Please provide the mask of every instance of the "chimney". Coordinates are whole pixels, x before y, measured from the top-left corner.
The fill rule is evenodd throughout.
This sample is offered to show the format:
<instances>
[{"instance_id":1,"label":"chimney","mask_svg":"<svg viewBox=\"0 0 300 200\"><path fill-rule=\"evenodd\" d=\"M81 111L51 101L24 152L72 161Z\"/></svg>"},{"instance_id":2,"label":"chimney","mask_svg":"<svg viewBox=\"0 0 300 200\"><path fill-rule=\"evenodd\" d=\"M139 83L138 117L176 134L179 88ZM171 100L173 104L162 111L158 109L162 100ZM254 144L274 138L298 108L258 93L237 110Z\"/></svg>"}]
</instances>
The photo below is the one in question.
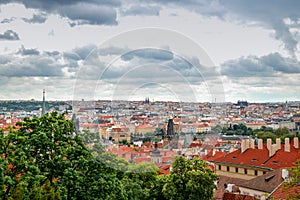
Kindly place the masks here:
<instances>
[{"instance_id":1,"label":"chimney","mask_svg":"<svg viewBox=\"0 0 300 200\"><path fill-rule=\"evenodd\" d=\"M261 149L262 151L263 147L263 140L262 139L258 139L258 149Z\"/></svg>"},{"instance_id":2,"label":"chimney","mask_svg":"<svg viewBox=\"0 0 300 200\"><path fill-rule=\"evenodd\" d=\"M298 149L299 147L299 141L298 137L294 137L294 148Z\"/></svg>"},{"instance_id":3,"label":"chimney","mask_svg":"<svg viewBox=\"0 0 300 200\"><path fill-rule=\"evenodd\" d=\"M285 152L290 152L290 145L289 138L285 138L285 142L284 149Z\"/></svg>"},{"instance_id":4,"label":"chimney","mask_svg":"<svg viewBox=\"0 0 300 200\"><path fill-rule=\"evenodd\" d=\"M282 169L282 177L285 181L287 179L289 175L289 171L286 169Z\"/></svg>"},{"instance_id":5,"label":"chimney","mask_svg":"<svg viewBox=\"0 0 300 200\"><path fill-rule=\"evenodd\" d=\"M241 143L241 153L243 153L246 149L246 140L242 140Z\"/></svg>"},{"instance_id":6,"label":"chimney","mask_svg":"<svg viewBox=\"0 0 300 200\"><path fill-rule=\"evenodd\" d=\"M272 144L270 149L269 150L269 157L273 156L276 152L277 150L277 144Z\"/></svg>"},{"instance_id":7,"label":"chimney","mask_svg":"<svg viewBox=\"0 0 300 200\"><path fill-rule=\"evenodd\" d=\"M254 149L255 147L254 143L254 139L250 139L250 148Z\"/></svg>"},{"instance_id":8,"label":"chimney","mask_svg":"<svg viewBox=\"0 0 300 200\"><path fill-rule=\"evenodd\" d=\"M250 146L250 142L247 138L247 140L245 140L245 145L246 149L244 150L247 150Z\"/></svg>"},{"instance_id":9,"label":"chimney","mask_svg":"<svg viewBox=\"0 0 300 200\"><path fill-rule=\"evenodd\" d=\"M268 138L267 141L267 148L270 152L272 144L272 139Z\"/></svg>"},{"instance_id":10,"label":"chimney","mask_svg":"<svg viewBox=\"0 0 300 200\"><path fill-rule=\"evenodd\" d=\"M276 140L277 150L281 149L281 139L280 138L276 138Z\"/></svg>"},{"instance_id":11,"label":"chimney","mask_svg":"<svg viewBox=\"0 0 300 200\"><path fill-rule=\"evenodd\" d=\"M215 147L212 151L212 156L215 156L216 152L216 151Z\"/></svg>"}]
</instances>

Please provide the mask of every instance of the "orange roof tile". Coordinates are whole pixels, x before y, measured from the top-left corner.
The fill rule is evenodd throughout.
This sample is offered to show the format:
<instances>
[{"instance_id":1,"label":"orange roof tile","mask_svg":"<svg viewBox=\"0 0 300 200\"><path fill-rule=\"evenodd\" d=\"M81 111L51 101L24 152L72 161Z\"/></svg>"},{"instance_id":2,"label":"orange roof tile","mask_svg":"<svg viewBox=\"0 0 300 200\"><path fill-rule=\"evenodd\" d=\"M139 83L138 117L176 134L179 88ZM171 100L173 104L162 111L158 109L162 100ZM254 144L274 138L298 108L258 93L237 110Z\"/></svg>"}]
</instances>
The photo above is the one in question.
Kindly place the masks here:
<instances>
[{"instance_id":1,"label":"orange roof tile","mask_svg":"<svg viewBox=\"0 0 300 200\"><path fill-rule=\"evenodd\" d=\"M245 152L241 153L241 149L239 149L222 157L217 158L213 161L221 163L229 163L239 165L243 165L260 167L272 169L276 169L285 167L289 167L293 166L295 161L299 159L300 159L300 153L299 155L300 149L298 149L294 148L291 144L290 148L290 152L285 152L284 149L284 145L282 145L281 149L276 152L272 157L269 157L269 152L266 147L266 145L264 145L263 149L256 149L248 148Z\"/></svg>"},{"instance_id":2,"label":"orange roof tile","mask_svg":"<svg viewBox=\"0 0 300 200\"><path fill-rule=\"evenodd\" d=\"M282 200L287 199L292 197L296 197L296 195L299 195L300 191L300 185L296 185L291 187L287 187L283 184L279 187L269 196L273 199L273 198L277 199L281 199Z\"/></svg>"}]
</instances>

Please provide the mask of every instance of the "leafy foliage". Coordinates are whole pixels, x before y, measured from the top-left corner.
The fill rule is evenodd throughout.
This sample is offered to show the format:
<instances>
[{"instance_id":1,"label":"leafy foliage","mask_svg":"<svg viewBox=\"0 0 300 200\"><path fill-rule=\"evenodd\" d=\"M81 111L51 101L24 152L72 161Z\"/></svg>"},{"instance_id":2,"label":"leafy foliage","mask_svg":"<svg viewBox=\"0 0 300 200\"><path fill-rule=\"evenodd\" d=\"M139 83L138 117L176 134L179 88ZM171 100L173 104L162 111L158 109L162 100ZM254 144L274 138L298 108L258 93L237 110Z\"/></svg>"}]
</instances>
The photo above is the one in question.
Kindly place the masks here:
<instances>
[{"instance_id":1,"label":"leafy foliage","mask_svg":"<svg viewBox=\"0 0 300 200\"><path fill-rule=\"evenodd\" d=\"M270 132L265 132L261 131L257 133L257 138L262 139L263 139L263 142L266 143L268 138L271 138L273 143L274 142L275 142L277 137L274 133Z\"/></svg>"},{"instance_id":2,"label":"leafy foliage","mask_svg":"<svg viewBox=\"0 0 300 200\"><path fill-rule=\"evenodd\" d=\"M167 179L162 179L160 180L166 182L163 187L163 194L166 199L175 199L182 200L191 199L189 200L196 199L212 199L213 195L213 190L216 186L215 187L214 181L218 180L218 176L212 172L208 165L205 161L195 158L194 160L188 160L182 157L178 157L172 165L173 169Z\"/></svg>"},{"instance_id":3,"label":"leafy foliage","mask_svg":"<svg viewBox=\"0 0 300 200\"><path fill-rule=\"evenodd\" d=\"M43 103L42 101L6 101L8 102L3 101L1 102L0 103L0 111L21 111L31 112L29 111L37 110L41 108ZM59 109L59 106L65 106L69 109L71 109L71 106L64 102L56 101L47 101L46 103L46 107L49 108L53 108L57 110Z\"/></svg>"},{"instance_id":4,"label":"leafy foliage","mask_svg":"<svg viewBox=\"0 0 300 200\"><path fill-rule=\"evenodd\" d=\"M242 124L234 124L233 127L230 123L230 126L227 128L223 127L222 129L222 133L226 135L250 135L252 134L252 130L251 128L247 128L246 125L241 123Z\"/></svg>"}]
</instances>

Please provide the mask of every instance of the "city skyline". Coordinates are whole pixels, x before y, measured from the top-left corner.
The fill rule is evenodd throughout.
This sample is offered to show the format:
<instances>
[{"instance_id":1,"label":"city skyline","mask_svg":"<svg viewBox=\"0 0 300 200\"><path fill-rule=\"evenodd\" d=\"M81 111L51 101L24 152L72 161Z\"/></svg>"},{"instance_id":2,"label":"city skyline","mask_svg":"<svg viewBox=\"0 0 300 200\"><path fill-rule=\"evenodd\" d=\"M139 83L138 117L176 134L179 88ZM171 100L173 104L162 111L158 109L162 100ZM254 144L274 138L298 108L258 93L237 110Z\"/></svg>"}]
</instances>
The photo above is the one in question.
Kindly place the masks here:
<instances>
[{"instance_id":1,"label":"city skyline","mask_svg":"<svg viewBox=\"0 0 300 200\"><path fill-rule=\"evenodd\" d=\"M265 1L238 2L230 1L192 1L182 2L169 0L163 3L155 0L148 2L135 0L126 2L97 0L85 1L46 1L31 0L27 1L5 1L0 3L0 47L0 100L13 99L17 100L42 99L42 89L46 89L46 99L51 100L79 100L83 98L89 100L105 99L142 100L146 97L157 100L174 101L213 102L216 98L218 102L235 102L239 100L246 100L250 102L280 102L300 100L300 64L299 59L300 7L297 1L275 1L270 4ZM151 40L145 42L145 38Z\"/></svg>"}]
</instances>

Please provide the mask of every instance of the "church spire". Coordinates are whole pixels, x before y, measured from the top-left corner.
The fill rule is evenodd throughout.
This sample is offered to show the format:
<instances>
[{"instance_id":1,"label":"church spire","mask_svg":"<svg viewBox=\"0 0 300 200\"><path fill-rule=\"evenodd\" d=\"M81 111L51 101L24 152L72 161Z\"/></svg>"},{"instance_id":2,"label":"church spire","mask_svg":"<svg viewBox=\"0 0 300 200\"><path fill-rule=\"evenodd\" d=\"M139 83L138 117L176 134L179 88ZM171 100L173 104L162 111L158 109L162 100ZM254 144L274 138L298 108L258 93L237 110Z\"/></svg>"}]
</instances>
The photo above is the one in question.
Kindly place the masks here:
<instances>
[{"instance_id":1,"label":"church spire","mask_svg":"<svg viewBox=\"0 0 300 200\"><path fill-rule=\"evenodd\" d=\"M45 89L43 89L43 98L42 111L42 116L45 115L46 111L45 98Z\"/></svg>"}]
</instances>

